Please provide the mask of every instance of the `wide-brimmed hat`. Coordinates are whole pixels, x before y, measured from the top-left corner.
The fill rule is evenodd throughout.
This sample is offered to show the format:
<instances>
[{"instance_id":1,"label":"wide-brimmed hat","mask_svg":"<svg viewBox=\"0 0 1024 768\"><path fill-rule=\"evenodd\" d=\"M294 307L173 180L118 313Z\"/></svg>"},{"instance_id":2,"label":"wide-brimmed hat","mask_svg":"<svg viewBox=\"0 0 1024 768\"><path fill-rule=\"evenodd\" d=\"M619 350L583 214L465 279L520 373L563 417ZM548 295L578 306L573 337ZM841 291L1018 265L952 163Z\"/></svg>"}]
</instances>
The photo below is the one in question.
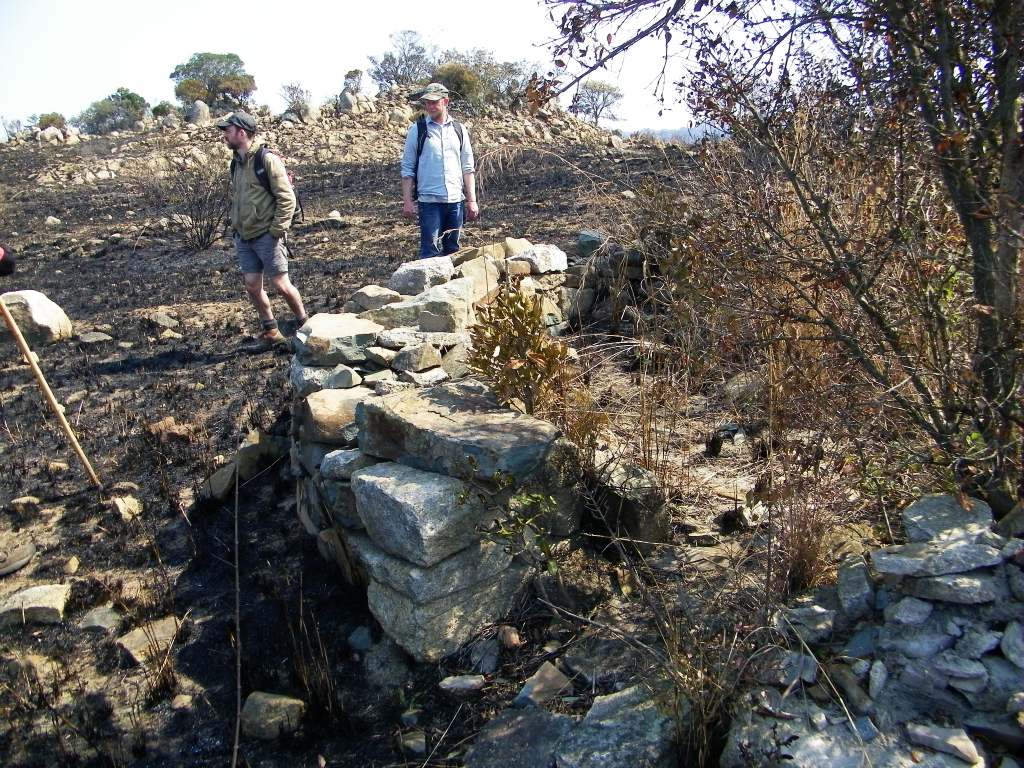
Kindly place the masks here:
<instances>
[{"instance_id":1,"label":"wide-brimmed hat","mask_svg":"<svg viewBox=\"0 0 1024 768\"><path fill-rule=\"evenodd\" d=\"M442 83L434 82L428 85L420 95L420 100L429 100L433 101L449 97L449 90Z\"/></svg>"},{"instance_id":2,"label":"wide-brimmed hat","mask_svg":"<svg viewBox=\"0 0 1024 768\"><path fill-rule=\"evenodd\" d=\"M257 130L257 124L255 118L245 112L237 111L229 114L217 122L215 126L223 130L233 125L254 134Z\"/></svg>"}]
</instances>

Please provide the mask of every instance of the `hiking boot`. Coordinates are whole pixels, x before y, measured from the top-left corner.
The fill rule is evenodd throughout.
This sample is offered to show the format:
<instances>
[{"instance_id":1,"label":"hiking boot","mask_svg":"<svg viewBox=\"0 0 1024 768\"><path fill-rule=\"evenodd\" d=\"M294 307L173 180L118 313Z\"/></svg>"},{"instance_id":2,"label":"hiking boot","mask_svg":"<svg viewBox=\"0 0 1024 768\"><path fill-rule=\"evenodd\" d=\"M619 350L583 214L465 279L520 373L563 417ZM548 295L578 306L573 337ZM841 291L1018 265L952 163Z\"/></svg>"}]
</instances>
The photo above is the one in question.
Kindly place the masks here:
<instances>
[{"instance_id":1,"label":"hiking boot","mask_svg":"<svg viewBox=\"0 0 1024 768\"><path fill-rule=\"evenodd\" d=\"M36 549L33 543L28 543L17 547L9 552L4 552L0 551L0 576L5 576L14 572L27 565L36 553Z\"/></svg>"},{"instance_id":2,"label":"hiking boot","mask_svg":"<svg viewBox=\"0 0 1024 768\"><path fill-rule=\"evenodd\" d=\"M255 352L261 352L273 350L286 350L290 349L290 344L287 338L282 334L278 328L274 328L263 331L253 338L251 343L245 346L246 351Z\"/></svg>"}]
</instances>

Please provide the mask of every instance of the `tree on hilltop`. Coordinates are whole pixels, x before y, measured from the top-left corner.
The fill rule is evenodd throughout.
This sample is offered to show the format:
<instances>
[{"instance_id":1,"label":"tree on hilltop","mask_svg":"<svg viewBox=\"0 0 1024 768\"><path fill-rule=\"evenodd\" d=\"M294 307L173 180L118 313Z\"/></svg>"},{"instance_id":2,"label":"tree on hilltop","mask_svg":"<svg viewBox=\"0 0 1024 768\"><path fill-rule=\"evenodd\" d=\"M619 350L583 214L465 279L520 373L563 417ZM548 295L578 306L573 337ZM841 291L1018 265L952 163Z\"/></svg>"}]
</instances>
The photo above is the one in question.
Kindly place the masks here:
<instances>
[{"instance_id":1,"label":"tree on hilltop","mask_svg":"<svg viewBox=\"0 0 1024 768\"><path fill-rule=\"evenodd\" d=\"M71 121L77 126L87 133L100 134L127 129L145 117L150 105L142 96L124 87L120 87L112 94L106 98L96 102Z\"/></svg>"},{"instance_id":2,"label":"tree on hilltop","mask_svg":"<svg viewBox=\"0 0 1024 768\"><path fill-rule=\"evenodd\" d=\"M202 100L213 108L234 109L246 105L256 87L255 79L245 71L243 61L234 53L221 54L205 52L193 54L188 61L175 67L169 77L176 82L175 95L186 106L197 100Z\"/></svg>"},{"instance_id":3,"label":"tree on hilltop","mask_svg":"<svg viewBox=\"0 0 1024 768\"><path fill-rule=\"evenodd\" d=\"M424 81L429 77L433 69L433 57L416 31L405 30L391 35L393 48L380 57L369 57L372 66L368 69L368 74L381 90L386 90L395 85L407 85Z\"/></svg>"},{"instance_id":4,"label":"tree on hilltop","mask_svg":"<svg viewBox=\"0 0 1024 768\"><path fill-rule=\"evenodd\" d=\"M590 79L581 84L571 106L570 111L589 119L596 127L602 117L609 120L618 120L612 111L623 97L622 91L616 85L603 81Z\"/></svg>"}]
</instances>

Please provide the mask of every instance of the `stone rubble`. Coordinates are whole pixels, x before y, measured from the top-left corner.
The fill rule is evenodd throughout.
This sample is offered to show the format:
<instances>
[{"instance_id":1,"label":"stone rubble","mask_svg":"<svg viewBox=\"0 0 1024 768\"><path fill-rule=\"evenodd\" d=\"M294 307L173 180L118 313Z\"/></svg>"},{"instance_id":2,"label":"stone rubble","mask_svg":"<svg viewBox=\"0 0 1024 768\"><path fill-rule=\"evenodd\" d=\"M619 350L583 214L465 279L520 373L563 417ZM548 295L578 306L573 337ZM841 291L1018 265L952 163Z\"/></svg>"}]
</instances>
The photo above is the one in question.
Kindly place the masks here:
<instances>
[{"instance_id":1,"label":"stone rubble","mask_svg":"<svg viewBox=\"0 0 1024 768\"><path fill-rule=\"evenodd\" d=\"M871 551L868 562L858 558L842 563L836 587L821 589L779 613L777 625L794 639L793 651L783 651L774 667L766 665L760 679L776 697L783 688L782 706L774 712L756 704L742 708L731 729L721 766L739 768L772 756L795 768L828 765L832 768L860 765L864 759L879 767L988 765L980 746L1017 755L1024 749L1024 725L1014 707L1024 688L1024 596L1010 589L1024 566L1019 540L1009 540L994 531L991 510L981 501L968 498L966 509L957 497L936 495L921 498L901 512L908 543ZM832 657L827 667L829 682L840 691L852 721L832 703L820 680L801 676L800 671ZM810 646L816 658L801 652L798 637Z\"/></svg>"}]
</instances>

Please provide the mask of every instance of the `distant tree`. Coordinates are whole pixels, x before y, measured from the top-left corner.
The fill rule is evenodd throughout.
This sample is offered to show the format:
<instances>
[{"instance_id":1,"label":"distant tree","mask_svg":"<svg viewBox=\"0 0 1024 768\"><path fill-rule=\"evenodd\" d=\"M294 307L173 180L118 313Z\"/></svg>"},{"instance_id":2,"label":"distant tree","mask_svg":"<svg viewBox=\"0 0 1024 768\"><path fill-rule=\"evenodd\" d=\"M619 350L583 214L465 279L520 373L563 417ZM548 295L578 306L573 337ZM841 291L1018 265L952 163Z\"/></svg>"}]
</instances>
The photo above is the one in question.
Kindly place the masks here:
<instances>
[{"instance_id":1,"label":"distant tree","mask_svg":"<svg viewBox=\"0 0 1024 768\"><path fill-rule=\"evenodd\" d=\"M308 108L311 102L311 93L303 88L300 83L296 82L284 84L281 89L280 94L285 102L285 111L289 111L301 114L304 110Z\"/></svg>"},{"instance_id":2,"label":"distant tree","mask_svg":"<svg viewBox=\"0 0 1024 768\"><path fill-rule=\"evenodd\" d=\"M447 50L438 57L435 71L434 80L442 79L435 74L441 67L454 63L459 64L468 69L477 83L474 107L491 104L508 107L523 95L528 78L529 67L521 62L504 62L496 60L493 53L485 49L474 49L469 51ZM452 87L447 81L441 80L450 88Z\"/></svg>"},{"instance_id":3,"label":"distant tree","mask_svg":"<svg viewBox=\"0 0 1024 768\"><path fill-rule=\"evenodd\" d=\"M37 124L41 130L51 126L56 127L63 131L66 127L66 119L62 114L54 112L52 113L46 113L39 116Z\"/></svg>"},{"instance_id":4,"label":"distant tree","mask_svg":"<svg viewBox=\"0 0 1024 768\"><path fill-rule=\"evenodd\" d=\"M384 91L394 85L407 85L421 82L427 79L433 70L433 58L417 32L410 30L406 30L391 35L393 49L379 58L370 57L371 66L368 72L371 79Z\"/></svg>"},{"instance_id":5,"label":"distant tree","mask_svg":"<svg viewBox=\"0 0 1024 768\"><path fill-rule=\"evenodd\" d=\"M589 80L581 84L572 105L570 111L589 119L596 126L601 118L612 120L618 119L612 112L615 106L622 100L623 94L621 90L613 84L598 80Z\"/></svg>"},{"instance_id":6,"label":"distant tree","mask_svg":"<svg viewBox=\"0 0 1024 768\"><path fill-rule=\"evenodd\" d=\"M362 85L363 71L359 69L352 69L344 75L343 90L355 95L361 93Z\"/></svg>"},{"instance_id":7,"label":"distant tree","mask_svg":"<svg viewBox=\"0 0 1024 768\"><path fill-rule=\"evenodd\" d=\"M120 130L128 128L144 117L149 107L148 102L141 96L121 86L115 93L100 101L95 102L72 121L76 125L88 133L107 133L114 130Z\"/></svg>"},{"instance_id":8,"label":"distant tree","mask_svg":"<svg viewBox=\"0 0 1024 768\"><path fill-rule=\"evenodd\" d=\"M175 95L187 106L196 100L203 100L212 107L231 109L246 105L256 87L254 78L246 72L242 60L234 53L221 54L205 52L193 54L188 61L175 67L169 77L176 82Z\"/></svg>"}]
</instances>

